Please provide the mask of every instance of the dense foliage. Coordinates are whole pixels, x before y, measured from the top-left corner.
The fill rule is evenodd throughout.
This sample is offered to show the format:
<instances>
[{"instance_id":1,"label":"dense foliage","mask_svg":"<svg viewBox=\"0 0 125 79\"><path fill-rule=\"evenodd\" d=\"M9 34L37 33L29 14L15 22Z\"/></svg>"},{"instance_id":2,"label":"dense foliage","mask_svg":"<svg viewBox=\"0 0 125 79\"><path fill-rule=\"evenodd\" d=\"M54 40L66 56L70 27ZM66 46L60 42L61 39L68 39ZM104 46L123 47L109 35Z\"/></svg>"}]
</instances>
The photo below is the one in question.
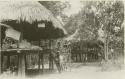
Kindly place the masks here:
<instances>
[{"instance_id":1,"label":"dense foliage","mask_svg":"<svg viewBox=\"0 0 125 79\"><path fill-rule=\"evenodd\" d=\"M100 2L101 1L89 1L82 9L77 15L71 16L69 21L65 26L66 29L68 29L69 34L73 34L76 30L77 29L79 29L75 37L74 35L74 38L82 40L101 40L104 44L104 51L107 57L110 52L110 49L114 49L121 48L123 51L124 43L124 31L123 29L124 25L123 20L124 22L124 5L122 1L113 1L115 2L107 1L108 2L104 1Z\"/></svg>"}]
</instances>

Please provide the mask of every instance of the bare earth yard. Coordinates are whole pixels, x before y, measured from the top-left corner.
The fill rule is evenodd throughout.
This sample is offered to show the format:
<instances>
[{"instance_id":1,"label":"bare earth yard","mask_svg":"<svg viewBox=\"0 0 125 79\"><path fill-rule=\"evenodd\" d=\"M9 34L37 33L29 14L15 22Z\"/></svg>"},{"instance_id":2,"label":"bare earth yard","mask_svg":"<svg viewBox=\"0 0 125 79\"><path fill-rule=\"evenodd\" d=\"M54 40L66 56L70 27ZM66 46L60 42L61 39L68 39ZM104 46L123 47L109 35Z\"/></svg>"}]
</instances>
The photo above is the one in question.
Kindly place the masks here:
<instances>
[{"instance_id":1,"label":"bare earth yard","mask_svg":"<svg viewBox=\"0 0 125 79\"><path fill-rule=\"evenodd\" d=\"M125 71L123 70L119 70L109 71L111 72L107 71L102 71L104 72L100 71L100 67L90 66L81 66L83 67L74 68L70 71L65 72L58 74L60 73L48 74L43 75L39 75L36 77L25 78L23 77L24 78L20 77L6 76L4 75L0 76L0 79L125 79Z\"/></svg>"}]
</instances>

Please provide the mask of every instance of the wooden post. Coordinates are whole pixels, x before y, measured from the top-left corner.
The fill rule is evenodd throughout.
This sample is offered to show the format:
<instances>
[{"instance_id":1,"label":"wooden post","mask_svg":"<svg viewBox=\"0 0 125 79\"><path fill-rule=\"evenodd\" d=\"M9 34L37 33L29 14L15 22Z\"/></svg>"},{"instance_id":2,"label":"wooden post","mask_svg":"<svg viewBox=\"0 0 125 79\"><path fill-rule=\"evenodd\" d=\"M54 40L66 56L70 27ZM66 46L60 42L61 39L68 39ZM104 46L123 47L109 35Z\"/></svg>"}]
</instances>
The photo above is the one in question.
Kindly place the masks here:
<instances>
[{"instance_id":1,"label":"wooden post","mask_svg":"<svg viewBox=\"0 0 125 79\"><path fill-rule=\"evenodd\" d=\"M40 57L41 59L40 55L40 51L38 49L38 56L39 54L38 61L38 70L40 73Z\"/></svg>"},{"instance_id":2,"label":"wooden post","mask_svg":"<svg viewBox=\"0 0 125 79\"><path fill-rule=\"evenodd\" d=\"M53 58L52 53L50 53L49 58L49 69L52 70L54 69L54 65L53 67L54 64L53 63Z\"/></svg>"},{"instance_id":3,"label":"wooden post","mask_svg":"<svg viewBox=\"0 0 125 79\"><path fill-rule=\"evenodd\" d=\"M19 50L17 52L19 53L18 58L18 75L21 76L25 76L25 56L24 52L23 52ZM18 42L18 47L19 49L19 44L23 39L23 27L19 28L21 29L21 34L20 38ZM23 26L23 25L22 24L22 26Z\"/></svg>"},{"instance_id":4,"label":"wooden post","mask_svg":"<svg viewBox=\"0 0 125 79\"><path fill-rule=\"evenodd\" d=\"M51 60L52 68L53 71L54 67L54 58L52 54L51 58L52 56Z\"/></svg>"},{"instance_id":5,"label":"wooden post","mask_svg":"<svg viewBox=\"0 0 125 79\"><path fill-rule=\"evenodd\" d=\"M80 58L80 62L82 62L82 56L81 58L82 54L82 53L79 54Z\"/></svg>"},{"instance_id":6,"label":"wooden post","mask_svg":"<svg viewBox=\"0 0 125 79\"><path fill-rule=\"evenodd\" d=\"M0 51L0 76L2 72L2 52ZM1 40L2 40L0 37L0 46L0 50L2 49L2 41ZM2 37L1 32L1 25L0 27L0 36L1 37Z\"/></svg>"},{"instance_id":7,"label":"wooden post","mask_svg":"<svg viewBox=\"0 0 125 79\"><path fill-rule=\"evenodd\" d=\"M51 64L52 66L51 61L51 54L49 52L49 70L53 69L52 68L52 67Z\"/></svg>"},{"instance_id":8,"label":"wooden post","mask_svg":"<svg viewBox=\"0 0 125 79\"><path fill-rule=\"evenodd\" d=\"M25 72L27 69L27 54L25 54Z\"/></svg>"},{"instance_id":9,"label":"wooden post","mask_svg":"<svg viewBox=\"0 0 125 79\"><path fill-rule=\"evenodd\" d=\"M7 58L7 68L11 67L10 66L10 55L8 55Z\"/></svg>"},{"instance_id":10,"label":"wooden post","mask_svg":"<svg viewBox=\"0 0 125 79\"><path fill-rule=\"evenodd\" d=\"M2 52L0 50L0 76L2 72Z\"/></svg>"},{"instance_id":11,"label":"wooden post","mask_svg":"<svg viewBox=\"0 0 125 79\"><path fill-rule=\"evenodd\" d=\"M1 29L2 29L0 25L0 50L2 49L2 37L1 33L2 33ZM0 52L1 52L2 51L0 51Z\"/></svg>"},{"instance_id":12,"label":"wooden post","mask_svg":"<svg viewBox=\"0 0 125 79\"><path fill-rule=\"evenodd\" d=\"M21 76L25 76L25 57L24 53L23 53L20 51L19 55L18 58L19 56L18 61L18 75Z\"/></svg>"},{"instance_id":13,"label":"wooden post","mask_svg":"<svg viewBox=\"0 0 125 79\"><path fill-rule=\"evenodd\" d=\"M44 70L44 60L43 51L41 54L42 66L42 74Z\"/></svg>"},{"instance_id":14,"label":"wooden post","mask_svg":"<svg viewBox=\"0 0 125 79\"><path fill-rule=\"evenodd\" d=\"M51 70L51 54L49 52L49 70Z\"/></svg>"},{"instance_id":15,"label":"wooden post","mask_svg":"<svg viewBox=\"0 0 125 79\"><path fill-rule=\"evenodd\" d=\"M38 70L40 73L40 63L41 65L40 61L41 57L41 52L42 51L38 50L39 59L38 60ZM40 47L40 39L38 42L38 43Z\"/></svg>"}]
</instances>

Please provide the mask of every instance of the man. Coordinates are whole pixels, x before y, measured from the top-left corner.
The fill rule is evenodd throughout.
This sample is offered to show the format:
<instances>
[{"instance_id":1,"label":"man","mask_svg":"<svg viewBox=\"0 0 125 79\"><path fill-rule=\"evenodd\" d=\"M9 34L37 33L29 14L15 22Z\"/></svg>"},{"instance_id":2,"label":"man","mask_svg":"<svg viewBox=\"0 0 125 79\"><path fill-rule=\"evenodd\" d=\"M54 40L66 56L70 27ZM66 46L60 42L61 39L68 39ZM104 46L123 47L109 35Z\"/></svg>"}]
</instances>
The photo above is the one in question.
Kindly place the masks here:
<instances>
[{"instance_id":1,"label":"man","mask_svg":"<svg viewBox=\"0 0 125 79\"><path fill-rule=\"evenodd\" d=\"M60 74L61 72L62 68L61 70L60 59L60 51L58 51L55 53L54 60L54 61L59 72Z\"/></svg>"}]
</instances>

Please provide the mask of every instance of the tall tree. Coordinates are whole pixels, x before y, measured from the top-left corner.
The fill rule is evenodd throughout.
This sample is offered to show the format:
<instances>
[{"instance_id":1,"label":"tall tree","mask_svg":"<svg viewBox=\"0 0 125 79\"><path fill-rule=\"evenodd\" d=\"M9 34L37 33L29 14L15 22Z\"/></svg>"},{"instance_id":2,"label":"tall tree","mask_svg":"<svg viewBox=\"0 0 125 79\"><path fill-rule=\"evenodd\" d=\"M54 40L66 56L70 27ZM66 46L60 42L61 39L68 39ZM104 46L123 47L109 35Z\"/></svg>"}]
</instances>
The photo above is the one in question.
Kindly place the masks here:
<instances>
[{"instance_id":1,"label":"tall tree","mask_svg":"<svg viewBox=\"0 0 125 79\"><path fill-rule=\"evenodd\" d=\"M113 1L115 2L109 1L101 1L103 2L97 1L88 1L88 2L77 15L73 16L71 16L69 21L66 25L65 27L69 30L71 31L67 31L71 33L71 34L76 30L74 29L79 29L79 31L77 35L77 39L79 37L82 39L88 40L89 39L96 39L96 40L101 38L101 39L104 43L104 47L105 59L108 60L109 47L109 43L112 41L118 42L120 35L119 35L121 31L121 35L122 33L123 34L122 32L123 32L121 26L123 24L124 16L124 5L122 1ZM116 39L117 37L117 41L115 41ZM123 36L122 34L122 38L123 38Z\"/></svg>"},{"instance_id":2,"label":"tall tree","mask_svg":"<svg viewBox=\"0 0 125 79\"><path fill-rule=\"evenodd\" d=\"M110 2L111 1L105 2L106 1L102 2L99 2L96 6L97 9L96 14L97 18L98 16L98 21L100 21L100 23L99 23L103 30L105 35L104 36L104 45L105 59L108 60L109 47L109 43L111 39L112 34L113 36L113 37L117 35L118 31L122 30L121 29L121 26L123 22L124 18L124 3L123 5L122 1Z\"/></svg>"}]
</instances>

